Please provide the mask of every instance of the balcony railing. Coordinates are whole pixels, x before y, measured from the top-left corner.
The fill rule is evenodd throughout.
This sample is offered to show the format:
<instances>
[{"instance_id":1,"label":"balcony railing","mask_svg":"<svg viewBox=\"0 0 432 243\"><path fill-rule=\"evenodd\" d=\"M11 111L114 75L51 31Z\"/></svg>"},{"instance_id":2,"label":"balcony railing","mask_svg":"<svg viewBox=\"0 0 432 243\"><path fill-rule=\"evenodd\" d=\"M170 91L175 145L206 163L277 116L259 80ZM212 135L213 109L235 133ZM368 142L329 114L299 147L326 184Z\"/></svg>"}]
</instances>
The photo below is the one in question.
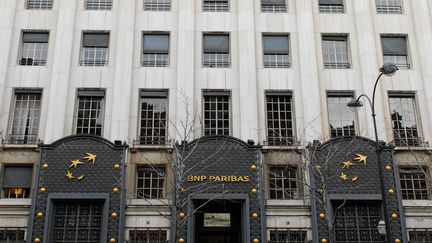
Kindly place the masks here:
<instances>
[{"instance_id":1,"label":"balcony railing","mask_svg":"<svg viewBox=\"0 0 432 243\"><path fill-rule=\"evenodd\" d=\"M7 137L7 138L3 140L3 144L7 144L26 145L35 145L39 143L40 141L37 134L33 135L25 134L12 134Z\"/></svg>"}]
</instances>

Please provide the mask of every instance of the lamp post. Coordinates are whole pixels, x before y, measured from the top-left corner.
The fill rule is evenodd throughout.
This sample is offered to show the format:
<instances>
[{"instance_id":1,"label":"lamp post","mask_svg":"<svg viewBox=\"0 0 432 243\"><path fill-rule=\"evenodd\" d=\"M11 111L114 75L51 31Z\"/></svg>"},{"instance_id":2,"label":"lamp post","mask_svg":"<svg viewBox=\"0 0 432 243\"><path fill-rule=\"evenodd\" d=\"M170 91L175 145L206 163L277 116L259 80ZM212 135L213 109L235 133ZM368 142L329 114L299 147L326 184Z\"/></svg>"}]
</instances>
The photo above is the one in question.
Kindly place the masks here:
<instances>
[{"instance_id":1,"label":"lamp post","mask_svg":"<svg viewBox=\"0 0 432 243\"><path fill-rule=\"evenodd\" d=\"M385 230L387 242L391 242L390 230L389 219L388 215L386 194L384 181L383 177L382 168L382 163L380 157L380 147L378 134L376 121L375 104L375 96L377 85L380 79L383 75L390 76L394 75L398 69L396 65L391 63L385 63L379 70L380 73L375 82L372 97L372 101L366 94L362 94L355 100L350 101L346 106L354 108L362 107L363 103L359 100L362 98L366 98L368 102L371 107L374 130L376 151L378 163L381 191L384 207L384 214Z\"/></svg>"}]
</instances>

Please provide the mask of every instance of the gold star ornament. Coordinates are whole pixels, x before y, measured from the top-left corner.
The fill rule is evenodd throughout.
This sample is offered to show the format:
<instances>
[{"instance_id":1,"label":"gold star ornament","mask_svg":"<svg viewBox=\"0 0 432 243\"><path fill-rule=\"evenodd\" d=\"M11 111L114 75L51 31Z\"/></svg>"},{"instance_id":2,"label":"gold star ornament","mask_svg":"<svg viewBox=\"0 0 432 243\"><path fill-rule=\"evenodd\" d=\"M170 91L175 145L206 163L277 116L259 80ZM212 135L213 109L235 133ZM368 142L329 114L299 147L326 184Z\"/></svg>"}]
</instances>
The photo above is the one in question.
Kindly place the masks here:
<instances>
[{"instance_id":1,"label":"gold star ornament","mask_svg":"<svg viewBox=\"0 0 432 243\"><path fill-rule=\"evenodd\" d=\"M69 167L69 168L73 168L71 167L76 168L77 168L77 166L82 164L84 163L78 160L74 160L69 162L71 163Z\"/></svg>"},{"instance_id":2,"label":"gold star ornament","mask_svg":"<svg viewBox=\"0 0 432 243\"><path fill-rule=\"evenodd\" d=\"M342 173L341 173L340 177L343 181L347 181L348 180L348 176L346 174Z\"/></svg>"},{"instance_id":3,"label":"gold star ornament","mask_svg":"<svg viewBox=\"0 0 432 243\"><path fill-rule=\"evenodd\" d=\"M69 180L71 180L75 178L72 173L68 170L66 176L68 179Z\"/></svg>"},{"instance_id":4,"label":"gold star ornament","mask_svg":"<svg viewBox=\"0 0 432 243\"><path fill-rule=\"evenodd\" d=\"M366 156L359 154L355 154L357 155L357 157L353 159L356 160L360 163L364 163L362 164L367 165L367 156Z\"/></svg>"},{"instance_id":5,"label":"gold star ornament","mask_svg":"<svg viewBox=\"0 0 432 243\"><path fill-rule=\"evenodd\" d=\"M352 167L354 164L350 161L344 161L346 162L342 162L343 166L342 169L349 169L351 165Z\"/></svg>"},{"instance_id":6,"label":"gold star ornament","mask_svg":"<svg viewBox=\"0 0 432 243\"><path fill-rule=\"evenodd\" d=\"M89 153L86 153L86 156L82 158L85 159L88 161L92 161L93 166L95 164L97 155Z\"/></svg>"}]
</instances>

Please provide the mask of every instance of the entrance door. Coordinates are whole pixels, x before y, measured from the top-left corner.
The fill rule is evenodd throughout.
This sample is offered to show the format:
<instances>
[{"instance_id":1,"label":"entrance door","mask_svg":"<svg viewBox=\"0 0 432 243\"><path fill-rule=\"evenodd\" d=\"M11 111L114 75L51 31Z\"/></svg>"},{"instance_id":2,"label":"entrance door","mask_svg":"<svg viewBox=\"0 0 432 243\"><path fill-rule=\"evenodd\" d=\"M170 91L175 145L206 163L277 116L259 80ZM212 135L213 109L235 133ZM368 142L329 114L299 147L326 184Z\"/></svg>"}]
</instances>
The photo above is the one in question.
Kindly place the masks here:
<instances>
[{"instance_id":1,"label":"entrance door","mask_svg":"<svg viewBox=\"0 0 432 243\"><path fill-rule=\"evenodd\" d=\"M235 200L214 200L210 201L204 200L194 201L196 211L195 216L195 243L242 243L242 238L241 231L242 225L242 210L243 202Z\"/></svg>"},{"instance_id":2,"label":"entrance door","mask_svg":"<svg viewBox=\"0 0 432 243\"><path fill-rule=\"evenodd\" d=\"M69 201L56 201L54 204L51 231L51 243L58 243L72 242L76 243L82 242L89 243L100 243L101 239L101 233L103 205L103 201L82 201L73 200Z\"/></svg>"}]
</instances>

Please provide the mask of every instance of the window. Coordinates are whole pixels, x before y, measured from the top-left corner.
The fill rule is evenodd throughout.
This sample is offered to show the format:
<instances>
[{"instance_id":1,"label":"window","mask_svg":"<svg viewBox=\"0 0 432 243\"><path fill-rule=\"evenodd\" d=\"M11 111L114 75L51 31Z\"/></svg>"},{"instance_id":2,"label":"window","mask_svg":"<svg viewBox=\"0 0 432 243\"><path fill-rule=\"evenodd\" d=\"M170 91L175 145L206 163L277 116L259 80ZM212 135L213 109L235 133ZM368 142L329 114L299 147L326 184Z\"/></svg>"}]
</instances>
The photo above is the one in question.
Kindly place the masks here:
<instances>
[{"instance_id":1,"label":"window","mask_svg":"<svg viewBox=\"0 0 432 243\"><path fill-rule=\"evenodd\" d=\"M52 9L53 1L54 0L27 0L26 3L26 9L33 10L47 10Z\"/></svg>"},{"instance_id":2,"label":"window","mask_svg":"<svg viewBox=\"0 0 432 243\"><path fill-rule=\"evenodd\" d=\"M158 229L139 229L134 230L130 230L129 233L129 241L127 242L134 243L166 243L168 239L167 238L167 232L166 230Z\"/></svg>"},{"instance_id":3,"label":"window","mask_svg":"<svg viewBox=\"0 0 432 243\"><path fill-rule=\"evenodd\" d=\"M290 68L291 64L289 49L289 35L263 35L263 50L264 68Z\"/></svg>"},{"instance_id":4,"label":"window","mask_svg":"<svg viewBox=\"0 0 432 243\"><path fill-rule=\"evenodd\" d=\"M323 56L324 68L331 69L337 69L350 68L350 63L348 55L348 39L346 35L323 35L322 40Z\"/></svg>"},{"instance_id":5,"label":"window","mask_svg":"<svg viewBox=\"0 0 432 243\"><path fill-rule=\"evenodd\" d=\"M167 104L168 91L157 91L141 90L141 106L140 131L140 135L139 140L140 144L151 145L165 145L166 141L167 121L167 110L168 102Z\"/></svg>"},{"instance_id":6,"label":"window","mask_svg":"<svg viewBox=\"0 0 432 243\"><path fill-rule=\"evenodd\" d=\"M286 145L289 146L294 144L294 118L293 113L292 92L276 92L266 91L266 101L267 123L267 145L272 146L282 146Z\"/></svg>"},{"instance_id":7,"label":"window","mask_svg":"<svg viewBox=\"0 0 432 243\"><path fill-rule=\"evenodd\" d=\"M164 198L164 191L165 167L157 167L149 165L147 166L139 166L137 169L137 184L136 188L137 188L136 194L137 198L146 199Z\"/></svg>"},{"instance_id":8,"label":"window","mask_svg":"<svg viewBox=\"0 0 432 243\"><path fill-rule=\"evenodd\" d=\"M343 0L319 0L319 11L322 13L344 13L344 4Z\"/></svg>"},{"instance_id":9,"label":"window","mask_svg":"<svg viewBox=\"0 0 432 243\"><path fill-rule=\"evenodd\" d=\"M306 230L298 229L282 229L278 228L280 229L270 229L270 238L269 243L288 243L286 242L295 243L304 243L308 242L307 237L307 232Z\"/></svg>"},{"instance_id":10,"label":"window","mask_svg":"<svg viewBox=\"0 0 432 243\"><path fill-rule=\"evenodd\" d=\"M48 42L49 34L46 32L23 32L22 39L20 55L19 61L19 65L28 66L44 66L47 60L48 46Z\"/></svg>"},{"instance_id":11,"label":"window","mask_svg":"<svg viewBox=\"0 0 432 243\"><path fill-rule=\"evenodd\" d=\"M12 116L11 127L9 135L8 143L13 144L36 144L38 137L39 123L40 119L41 105L41 90L36 90L32 91L16 90L15 93L13 106L12 111L13 112Z\"/></svg>"},{"instance_id":12,"label":"window","mask_svg":"<svg viewBox=\"0 0 432 243\"><path fill-rule=\"evenodd\" d=\"M103 121L104 117L103 111L104 103L104 98L105 92L102 90L78 90L78 96L76 116L76 134L89 134L101 136L102 134Z\"/></svg>"},{"instance_id":13,"label":"window","mask_svg":"<svg viewBox=\"0 0 432 243\"><path fill-rule=\"evenodd\" d=\"M429 199L428 194L428 189L426 177L427 169L419 167L415 168L411 167L400 167L399 170L400 186L402 194L403 199Z\"/></svg>"},{"instance_id":14,"label":"window","mask_svg":"<svg viewBox=\"0 0 432 243\"><path fill-rule=\"evenodd\" d=\"M328 115L330 127L330 137L355 136L355 113L348 108L347 104L354 98L353 93L329 92L327 95L327 101Z\"/></svg>"},{"instance_id":15,"label":"window","mask_svg":"<svg viewBox=\"0 0 432 243\"><path fill-rule=\"evenodd\" d=\"M204 92L204 135L230 135L230 92L216 91L214 92Z\"/></svg>"},{"instance_id":16,"label":"window","mask_svg":"<svg viewBox=\"0 0 432 243\"><path fill-rule=\"evenodd\" d=\"M203 34L203 67L218 68L225 68L230 66L229 40L229 34Z\"/></svg>"},{"instance_id":17,"label":"window","mask_svg":"<svg viewBox=\"0 0 432 243\"><path fill-rule=\"evenodd\" d=\"M0 242L9 243L21 243L25 242L25 237L24 239L25 232L25 228L0 228Z\"/></svg>"},{"instance_id":18,"label":"window","mask_svg":"<svg viewBox=\"0 0 432 243\"><path fill-rule=\"evenodd\" d=\"M287 10L287 8L285 0L261 0L261 11L264 12L286 12Z\"/></svg>"},{"instance_id":19,"label":"window","mask_svg":"<svg viewBox=\"0 0 432 243\"><path fill-rule=\"evenodd\" d=\"M86 200L84 201L71 200L67 201L55 201L54 205L50 236L50 242L57 243L63 242L86 243L100 243L101 241L103 218L103 209L104 201L98 200Z\"/></svg>"},{"instance_id":20,"label":"window","mask_svg":"<svg viewBox=\"0 0 432 243\"><path fill-rule=\"evenodd\" d=\"M421 229L418 228L414 229L408 229L409 241L411 243L427 243L432 242L432 229L426 229L428 228Z\"/></svg>"},{"instance_id":21,"label":"window","mask_svg":"<svg viewBox=\"0 0 432 243\"><path fill-rule=\"evenodd\" d=\"M86 0L85 5L85 9L88 10L111 10L112 6L112 0Z\"/></svg>"},{"instance_id":22,"label":"window","mask_svg":"<svg viewBox=\"0 0 432 243\"><path fill-rule=\"evenodd\" d=\"M171 5L171 0L144 0L144 10L147 11L170 11Z\"/></svg>"},{"instance_id":23,"label":"window","mask_svg":"<svg viewBox=\"0 0 432 243\"><path fill-rule=\"evenodd\" d=\"M376 2L377 13L390 14L402 14L402 5L401 0L375 0Z\"/></svg>"},{"instance_id":24,"label":"window","mask_svg":"<svg viewBox=\"0 0 432 243\"><path fill-rule=\"evenodd\" d=\"M108 50L109 37L109 33L93 33L83 33L82 47L80 65L85 66L105 66L108 62L108 56L109 48Z\"/></svg>"},{"instance_id":25,"label":"window","mask_svg":"<svg viewBox=\"0 0 432 243\"><path fill-rule=\"evenodd\" d=\"M32 177L33 167L27 166L4 166L3 175L2 186L2 190L3 198L30 198L30 193L32 181Z\"/></svg>"},{"instance_id":26,"label":"window","mask_svg":"<svg viewBox=\"0 0 432 243\"><path fill-rule=\"evenodd\" d=\"M382 209L380 203L370 202L358 202L360 201L353 202L347 201L345 202L339 202L334 205L335 213L334 226L336 242L384 242L384 236L380 235L377 228L379 222L381 218L380 213Z\"/></svg>"},{"instance_id":27,"label":"window","mask_svg":"<svg viewBox=\"0 0 432 243\"><path fill-rule=\"evenodd\" d=\"M270 199L299 199L298 187L297 184L298 179L297 176L297 167L293 166L271 166L269 169L269 187Z\"/></svg>"},{"instance_id":28,"label":"window","mask_svg":"<svg viewBox=\"0 0 432 243\"><path fill-rule=\"evenodd\" d=\"M415 93L389 93L389 99L392 124L393 132L393 136L394 142L396 146L417 146L421 145L417 123L417 112L415 104Z\"/></svg>"},{"instance_id":29,"label":"window","mask_svg":"<svg viewBox=\"0 0 432 243\"><path fill-rule=\"evenodd\" d=\"M381 36L381 40L383 55L383 63L393 63L399 68L410 68L410 63L409 63L407 43L406 36Z\"/></svg>"},{"instance_id":30,"label":"window","mask_svg":"<svg viewBox=\"0 0 432 243\"><path fill-rule=\"evenodd\" d=\"M167 67L169 64L169 34L143 34L143 54L142 58L141 65L145 67Z\"/></svg>"},{"instance_id":31,"label":"window","mask_svg":"<svg viewBox=\"0 0 432 243\"><path fill-rule=\"evenodd\" d=\"M203 11L210 12L227 12L229 9L229 0L203 0Z\"/></svg>"}]
</instances>

